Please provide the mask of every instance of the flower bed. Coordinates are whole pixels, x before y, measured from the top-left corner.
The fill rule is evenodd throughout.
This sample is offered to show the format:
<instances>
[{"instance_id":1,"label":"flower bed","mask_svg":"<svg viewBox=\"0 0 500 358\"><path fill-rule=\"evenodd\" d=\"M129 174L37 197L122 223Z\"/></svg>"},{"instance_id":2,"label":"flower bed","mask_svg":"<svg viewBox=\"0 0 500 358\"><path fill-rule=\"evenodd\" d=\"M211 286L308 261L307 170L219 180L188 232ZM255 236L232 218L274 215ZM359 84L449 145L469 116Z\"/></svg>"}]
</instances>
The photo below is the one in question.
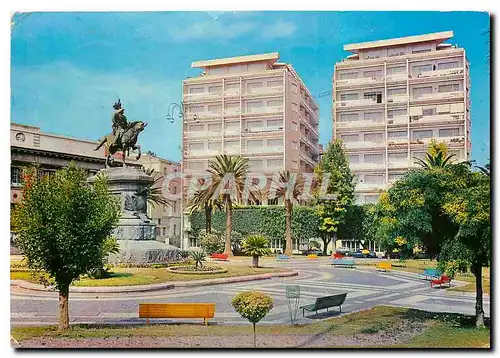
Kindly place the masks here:
<instances>
[{"instance_id":1,"label":"flower bed","mask_svg":"<svg viewBox=\"0 0 500 358\"><path fill-rule=\"evenodd\" d=\"M229 270L216 266L204 266L196 268L197 267L193 265L191 266L183 266L171 267L167 268L168 271L173 273L184 274L212 274L225 273Z\"/></svg>"}]
</instances>

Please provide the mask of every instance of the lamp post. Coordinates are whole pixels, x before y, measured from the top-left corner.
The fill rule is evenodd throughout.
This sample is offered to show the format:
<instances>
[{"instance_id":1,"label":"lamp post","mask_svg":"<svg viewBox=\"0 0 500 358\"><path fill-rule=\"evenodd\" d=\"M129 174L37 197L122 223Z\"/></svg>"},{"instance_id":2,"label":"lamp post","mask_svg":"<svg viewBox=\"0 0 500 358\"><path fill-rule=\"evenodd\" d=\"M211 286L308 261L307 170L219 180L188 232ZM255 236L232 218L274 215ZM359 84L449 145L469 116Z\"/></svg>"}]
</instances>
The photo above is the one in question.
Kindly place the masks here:
<instances>
[{"instance_id":1,"label":"lamp post","mask_svg":"<svg viewBox=\"0 0 500 358\"><path fill-rule=\"evenodd\" d=\"M178 113L178 115L177 113L178 118L182 120L185 116L188 108L194 104L187 104L187 105L183 102L179 103L181 104L175 103L170 103L168 107L168 112L166 116L167 120L171 123L174 123L175 119L175 113L177 109ZM198 120L196 112L193 116L193 120L197 121Z\"/></svg>"}]
</instances>

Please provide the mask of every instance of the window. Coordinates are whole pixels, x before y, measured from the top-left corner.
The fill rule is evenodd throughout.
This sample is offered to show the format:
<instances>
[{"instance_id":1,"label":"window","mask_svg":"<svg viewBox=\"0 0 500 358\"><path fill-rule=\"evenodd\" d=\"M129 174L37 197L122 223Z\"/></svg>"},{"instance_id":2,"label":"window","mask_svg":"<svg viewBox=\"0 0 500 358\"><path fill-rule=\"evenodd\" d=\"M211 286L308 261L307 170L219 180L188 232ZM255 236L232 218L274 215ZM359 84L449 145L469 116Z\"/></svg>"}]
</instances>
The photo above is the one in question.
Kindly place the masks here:
<instances>
[{"instance_id":1,"label":"window","mask_svg":"<svg viewBox=\"0 0 500 358\"><path fill-rule=\"evenodd\" d=\"M389 58L390 57L397 56L401 56L405 54L405 48L404 46L402 47L395 47L389 48L387 49Z\"/></svg>"},{"instance_id":2,"label":"window","mask_svg":"<svg viewBox=\"0 0 500 358\"><path fill-rule=\"evenodd\" d=\"M268 139L267 144L268 147L282 147L283 145L283 140L281 139Z\"/></svg>"},{"instance_id":3,"label":"window","mask_svg":"<svg viewBox=\"0 0 500 358\"><path fill-rule=\"evenodd\" d=\"M411 157L413 161L414 158L425 159L426 157L426 152L412 152Z\"/></svg>"},{"instance_id":4,"label":"window","mask_svg":"<svg viewBox=\"0 0 500 358\"><path fill-rule=\"evenodd\" d=\"M173 204L172 202L172 207L174 215L176 212L176 205L177 207L176 203L177 204L175 201Z\"/></svg>"},{"instance_id":5,"label":"window","mask_svg":"<svg viewBox=\"0 0 500 358\"><path fill-rule=\"evenodd\" d=\"M396 110L389 110L388 113L388 118L390 119L395 117L406 116L407 114L407 110L405 109L400 109Z\"/></svg>"},{"instance_id":6,"label":"window","mask_svg":"<svg viewBox=\"0 0 500 358\"><path fill-rule=\"evenodd\" d=\"M358 113L341 113L339 118L341 122L345 122L356 121L358 120Z\"/></svg>"},{"instance_id":7,"label":"window","mask_svg":"<svg viewBox=\"0 0 500 358\"><path fill-rule=\"evenodd\" d=\"M281 159L268 159L267 162L267 167L270 168L278 168L282 166L283 162Z\"/></svg>"},{"instance_id":8,"label":"window","mask_svg":"<svg viewBox=\"0 0 500 358\"><path fill-rule=\"evenodd\" d=\"M363 72L363 77L366 78L381 77L382 75L382 70L374 70L370 71L367 71Z\"/></svg>"},{"instance_id":9,"label":"window","mask_svg":"<svg viewBox=\"0 0 500 358\"><path fill-rule=\"evenodd\" d=\"M239 131L240 127L240 125L239 121L234 121L230 122L226 122L225 125L225 130L228 132L234 132Z\"/></svg>"},{"instance_id":10,"label":"window","mask_svg":"<svg viewBox=\"0 0 500 358\"><path fill-rule=\"evenodd\" d=\"M204 163L199 161L192 161L187 163L187 167L190 169L197 170L203 170L205 166L204 167Z\"/></svg>"},{"instance_id":11,"label":"window","mask_svg":"<svg viewBox=\"0 0 500 358\"><path fill-rule=\"evenodd\" d=\"M403 138L407 138L407 131L395 131L393 132L388 132L388 137L389 139L394 138L392 139Z\"/></svg>"},{"instance_id":12,"label":"window","mask_svg":"<svg viewBox=\"0 0 500 358\"><path fill-rule=\"evenodd\" d=\"M249 112L255 111L261 108L262 108L263 104L262 101L250 101L246 103L246 107Z\"/></svg>"},{"instance_id":13,"label":"window","mask_svg":"<svg viewBox=\"0 0 500 358\"><path fill-rule=\"evenodd\" d=\"M189 150L195 150L193 151L200 150L204 150L204 143L190 143L189 146Z\"/></svg>"},{"instance_id":14,"label":"window","mask_svg":"<svg viewBox=\"0 0 500 358\"><path fill-rule=\"evenodd\" d=\"M349 164L350 163L359 163L359 155L348 155Z\"/></svg>"},{"instance_id":15,"label":"window","mask_svg":"<svg viewBox=\"0 0 500 358\"><path fill-rule=\"evenodd\" d=\"M430 52L431 50L431 45L429 44L415 44L412 49L412 53L417 53Z\"/></svg>"},{"instance_id":16,"label":"window","mask_svg":"<svg viewBox=\"0 0 500 358\"><path fill-rule=\"evenodd\" d=\"M393 67L389 68L386 69L387 73L387 75L392 75L397 74L406 73L406 66L401 66L397 67Z\"/></svg>"},{"instance_id":17,"label":"window","mask_svg":"<svg viewBox=\"0 0 500 358\"><path fill-rule=\"evenodd\" d=\"M364 199L365 204L373 203L377 203L378 199L378 196L370 195L369 196L365 196ZM356 241L355 244L357 243Z\"/></svg>"},{"instance_id":18,"label":"window","mask_svg":"<svg viewBox=\"0 0 500 358\"><path fill-rule=\"evenodd\" d=\"M447 85L440 85L438 88L438 92L440 93L453 92L461 90L459 84L451 84Z\"/></svg>"},{"instance_id":19,"label":"window","mask_svg":"<svg viewBox=\"0 0 500 358\"><path fill-rule=\"evenodd\" d=\"M432 94L432 86L427 86L429 87L423 87L413 88L413 97L418 99L419 98L425 95Z\"/></svg>"},{"instance_id":20,"label":"window","mask_svg":"<svg viewBox=\"0 0 500 358\"><path fill-rule=\"evenodd\" d=\"M163 229L163 236L167 235L166 234L166 227L161 228Z\"/></svg>"},{"instance_id":21,"label":"window","mask_svg":"<svg viewBox=\"0 0 500 358\"><path fill-rule=\"evenodd\" d=\"M364 157L364 163L368 163L379 164L383 163L383 154L365 154Z\"/></svg>"},{"instance_id":22,"label":"window","mask_svg":"<svg viewBox=\"0 0 500 358\"><path fill-rule=\"evenodd\" d=\"M261 169L263 166L262 160L249 160L248 163L250 167L250 170L254 170Z\"/></svg>"},{"instance_id":23,"label":"window","mask_svg":"<svg viewBox=\"0 0 500 358\"><path fill-rule=\"evenodd\" d=\"M293 102L292 103L292 110L296 112L298 112L298 107L297 103Z\"/></svg>"},{"instance_id":24,"label":"window","mask_svg":"<svg viewBox=\"0 0 500 358\"><path fill-rule=\"evenodd\" d=\"M364 115L364 120L382 120L383 116L382 112L365 112Z\"/></svg>"},{"instance_id":25,"label":"window","mask_svg":"<svg viewBox=\"0 0 500 358\"><path fill-rule=\"evenodd\" d=\"M457 61L450 61L452 62L448 62L438 63L438 70L447 69L459 68L459 62Z\"/></svg>"},{"instance_id":26,"label":"window","mask_svg":"<svg viewBox=\"0 0 500 358\"><path fill-rule=\"evenodd\" d=\"M232 148L232 149L240 147L239 146L239 141L237 140L226 140L224 143L224 147L227 149Z\"/></svg>"},{"instance_id":27,"label":"window","mask_svg":"<svg viewBox=\"0 0 500 358\"><path fill-rule=\"evenodd\" d=\"M435 114L436 110L435 106L430 108L423 108L422 113L423 116L431 116Z\"/></svg>"},{"instance_id":28,"label":"window","mask_svg":"<svg viewBox=\"0 0 500 358\"><path fill-rule=\"evenodd\" d=\"M389 162L394 162L403 161L408 159L408 154L405 152L399 152L395 153L390 153L388 154L388 158Z\"/></svg>"},{"instance_id":29,"label":"window","mask_svg":"<svg viewBox=\"0 0 500 358\"><path fill-rule=\"evenodd\" d=\"M340 100L343 101L357 100L358 98L358 93L345 93L340 95Z\"/></svg>"},{"instance_id":30,"label":"window","mask_svg":"<svg viewBox=\"0 0 500 358\"><path fill-rule=\"evenodd\" d=\"M173 224L173 235L176 235L176 224Z\"/></svg>"},{"instance_id":31,"label":"window","mask_svg":"<svg viewBox=\"0 0 500 358\"><path fill-rule=\"evenodd\" d=\"M364 136L364 141L376 142L380 142L383 141L383 133L365 133Z\"/></svg>"},{"instance_id":32,"label":"window","mask_svg":"<svg viewBox=\"0 0 500 358\"><path fill-rule=\"evenodd\" d=\"M189 89L189 93L191 94L200 93L204 93L205 90L204 87L190 87Z\"/></svg>"},{"instance_id":33,"label":"window","mask_svg":"<svg viewBox=\"0 0 500 358\"><path fill-rule=\"evenodd\" d=\"M209 142L208 145L208 149L211 150L220 150L221 148L221 142Z\"/></svg>"},{"instance_id":34,"label":"window","mask_svg":"<svg viewBox=\"0 0 500 358\"><path fill-rule=\"evenodd\" d=\"M298 150L298 143L297 141L293 141L292 144L292 148L296 150Z\"/></svg>"},{"instance_id":35,"label":"window","mask_svg":"<svg viewBox=\"0 0 500 358\"><path fill-rule=\"evenodd\" d=\"M11 185L16 186L20 186L22 183L21 178L22 180L22 169L18 167L11 167Z\"/></svg>"},{"instance_id":36,"label":"window","mask_svg":"<svg viewBox=\"0 0 500 358\"><path fill-rule=\"evenodd\" d=\"M205 106L203 105L198 105L194 106L195 105L188 107L190 113L197 113L204 112L205 110Z\"/></svg>"},{"instance_id":37,"label":"window","mask_svg":"<svg viewBox=\"0 0 500 358\"><path fill-rule=\"evenodd\" d=\"M393 96L406 95L406 88L397 88L393 89L388 89L388 96Z\"/></svg>"},{"instance_id":38,"label":"window","mask_svg":"<svg viewBox=\"0 0 500 358\"><path fill-rule=\"evenodd\" d=\"M292 83L292 93L298 94L298 85L294 83Z\"/></svg>"},{"instance_id":39,"label":"window","mask_svg":"<svg viewBox=\"0 0 500 358\"><path fill-rule=\"evenodd\" d=\"M282 125L283 121L280 119L272 119L267 121L267 126L270 127L276 128L277 127L282 127Z\"/></svg>"},{"instance_id":40,"label":"window","mask_svg":"<svg viewBox=\"0 0 500 358\"><path fill-rule=\"evenodd\" d=\"M342 141L347 142L355 142L359 140L359 138L358 134L352 134L350 135L341 135L341 137Z\"/></svg>"},{"instance_id":41,"label":"window","mask_svg":"<svg viewBox=\"0 0 500 358\"><path fill-rule=\"evenodd\" d=\"M161 225L161 218L158 218L157 221L158 225Z\"/></svg>"},{"instance_id":42,"label":"window","mask_svg":"<svg viewBox=\"0 0 500 358\"><path fill-rule=\"evenodd\" d=\"M270 107L276 107L280 106L283 102L279 100L271 100L267 101L267 106Z\"/></svg>"},{"instance_id":43,"label":"window","mask_svg":"<svg viewBox=\"0 0 500 358\"><path fill-rule=\"evenodd\" d=\"M372 59L379 58L380 56L380 50L373 50L369 51L366 51L365 55L365 59Z\"/></svg>"},{"instance_id":44,"label":"window","mask_svg":"<svg viewBox=\"0 0 500 358\"><path fill-rule=\"evenodd\" d=\"M191 125L187 127L189 128L188 132L200 132L204 130L204 126L202 125Z\"/></svg>"},{"instance_id":45,"label":"window","mask_svg":"<svg viewBox=\"0 0 500 358\"><path fill-rule=\"evenodd\" d=\"M262 88L263 87L263 83L261 82L254 82L252 83L247 83L247 91L251 93L253 90Z\"/></svg>"},{"instance_id":46,"label":"window","mask_svg":"<svg viewBox=\"0 0 500 358\"><path fill-rule=\"evenodd\" d=\"M292 125L291 126L293 131L298 131L298 124L296 122L292 122Z\"/></svg>"},{"instance_id":47,"label":"window","mask_svg":"<svg viewBox=\"0 0 500 358\"><path fill-rule=\"evenodd\" d=\"M439 137L450 137L459 136L459 128L452 128L448 129L439 129Z\"/></svg>"},{"instance_id":48,"label":"window","mask_svg":"<svg viewBox=\"0 0 500 358\"><path fill-rule=\"evenodd\" d=\"M208 131L211 132L220 132L221 128L221 126L218 122L217 124L208 124Z\"/></svg>"},{"instance_id":49,"label":"window","mask_svg":"<svg viewBox=\"0 0 500 358\"><path fill-rule=\"evenodd\" d=\"M432 71L433 69L433 65L429 64L425 64L427 65L421 65L413 66L412 69L412 74L415 76L417 76L425 72Z\"/></svg>"},{"instance_id":50,"label":"window","mask_svg":"<svg viewBox=\"0 0 500 358\"><path fill-rule=\"evenodd\" d=\"M293 160L292 163L292 168L294 169L298 169L298 162L295 160Z\"/></svg>"},{"instance_id":51,"label":"window","mask_svg":"<svg viewBox=\"0 0 500 358\"><path fill-rule=\"evenodd\" d=\"M382 93L380 92L365 92L364 95L364 99L371 99L377 103L382 103Z\"/></svg>"},{"instance_id":52,"label":"window","mask_svg":"<svg viewBox=\"0 0 500 358\"><path fill-rule=\"evenodd\" d=\"M208 88L208 92L213 93L220 93L222 90L222 86L211 86Z\"/></svg>"},{"instance_id":53,"label":"window","mask_svg":"<svg viewBox=\"0 0 500 358\"><path fill-rule=\"evenodd\" d=\"M358 78L358 72L344 72L339 74L339 79L341 80L354 79Z\"/></svg>"},{"instance_id":54,"label":"window","mask_svg":"<svg viewBox=\"0 0 500 358\"><path fill-rule=\"evenodd\" d=\"M227 83L225 84L226 88L226 91L233 91L233 92L237 90L239 90L240 86L239 83Z\"/></svg>"},{"instance_id":55,"label":"window","mask_svg":"<svg viewBox=\"0 0 500 358\"><path fill-rule=\"evenodd\" d=\"M433 136L433 130L423 130L419 131L414 131L413 134L413 139L417 139L432 138Z\"/></svg>"},{"instance_id":56,"label":"window","mask_svg":"<svg viewBox=\"0 0 500 358\"><path fill-rule=\"evenodd\" d=\"M220 113L222 110L222 106L220 105L209 105L208 107L208 111L211 113Z\"/></svg>"},{"instance_id":57,"label":"window","mask_svg":"<svg viewBox=\"0 0 500 358\"><path fill-rule=\"evenodd\" d=\"M268 87L278 87L282 85L282 80L271 80L273 81L268 81L267 84ZM292 84L296 86L298 85L294 84Z\"/></svg>"},{"instance_id":58,"label":"window","mask_svg":"<svg viewBox=\"0 0 500 358\"><path fill-rule=\"evenodd\" d=\"M392 183L393 183L398 180L402 178L405 175L402 173L390 173L389 176L389 182Z\"/></svg>"},{"instance_id":59,"label":"window","mask_svg":"<svg viewBox=\"0 0 500 358\"><path fill-rule=\"evenodd\" d=\"M382 174L366 174L365 177L365 183L368 184L384 184L385 180L385 176Z\"/></svg>"}]
</instances>

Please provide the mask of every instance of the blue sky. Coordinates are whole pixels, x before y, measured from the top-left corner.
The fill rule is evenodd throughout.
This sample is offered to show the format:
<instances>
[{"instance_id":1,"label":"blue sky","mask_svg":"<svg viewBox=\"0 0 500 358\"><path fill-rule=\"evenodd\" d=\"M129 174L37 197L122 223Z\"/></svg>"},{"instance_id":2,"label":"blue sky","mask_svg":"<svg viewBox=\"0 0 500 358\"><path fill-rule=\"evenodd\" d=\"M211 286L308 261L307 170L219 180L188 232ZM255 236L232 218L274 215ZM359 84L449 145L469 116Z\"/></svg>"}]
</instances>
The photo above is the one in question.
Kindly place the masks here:
<instances>
[{"instance_id":1,"label":"blue sky","mask_svg":"<svg viewBox=\"0 0 500 358\"><path fill-rule=\"evenodd\" d=\"M348 54L342 50L343 44L442 31L453 30L456 36L449 42L465 48L471 67L472 158L483 164L490 159L490 72L487 57L489 53L489 14L476 12L146 12L74 13L33 13L14 17L16 24L12 32L11 55L11 121L39 126L45 131L93 140L110 131L110 121L113 101L120 97L130 120L143 120L150 123L140 140L143 149L150 150L167 159L180 160L181 123L178 119L173 125L167 121L168 105L181 100L181 81L188 76L196 76L200 70L190 68L191 61L268 52L279 52L281 61L292 63L314 96L331 89L331 80L334 64ZM332 132L331 95L317 98L320 108L320 143L328 143Z\"/></svg>"}]
</instances>

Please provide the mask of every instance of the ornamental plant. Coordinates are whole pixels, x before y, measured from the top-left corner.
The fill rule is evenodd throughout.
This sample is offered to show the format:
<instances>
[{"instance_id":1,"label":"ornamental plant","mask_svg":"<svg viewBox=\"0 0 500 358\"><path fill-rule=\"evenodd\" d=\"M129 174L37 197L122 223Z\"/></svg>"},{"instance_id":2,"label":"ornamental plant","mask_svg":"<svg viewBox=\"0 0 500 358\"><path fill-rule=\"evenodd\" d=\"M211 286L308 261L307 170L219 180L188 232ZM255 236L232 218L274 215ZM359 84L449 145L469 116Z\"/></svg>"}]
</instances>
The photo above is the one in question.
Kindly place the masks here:
<instances>
[{"instance_id":1,"label":"ornamental plant","mask_svg":"<svg viewBox=\"0 0 500 358\"><path fill-rule=\"evenodd\" d=\"M253 324L254 342L254 348L256 345L256 323L266 316L269 311L273 308L273 300L270 296L258 291L246 291L238 294L232 299L231 304L239 314Z\"/></svg>"},{"instance_id":2,"label":"ornamental plant","mask_svg":"<svg viewBox=\"0 0 500 358\"><path fill-rule=\"evenodd\" d=\"M243 246L242 244L243 252L247 255L252 256L253 260L252 261L252 267L258 267L259 261L259 257L270 254L272 252L269 248L269 240L265 237L261 235L252 235L246 238L243 242Z\"/></svg>"},{"instance_id":3,"label":"ornamental plant","mask_svg":"<svg viewBox=\"0 0 500 358\"><path fill-rule=\"evenodd\" d=\"M224 240L221 234L214 230L210 233L203 230L199 232L198 238L201 248L209 255L216 253L222 253L224 250L224 244L225 246Z\"/></svg>"},{"instance_id":4,"label":"ornamental plant","mask_svg":"<svg viewBox=\"0 0 500 358\"><path fill-rule=\"evenodd\" d=\"M203 267L203 261L207 260L206 259L206 253L202 250L196 250L190 252L190 257L194 260L196 269Z\"/></svg>"}]
</instances>

